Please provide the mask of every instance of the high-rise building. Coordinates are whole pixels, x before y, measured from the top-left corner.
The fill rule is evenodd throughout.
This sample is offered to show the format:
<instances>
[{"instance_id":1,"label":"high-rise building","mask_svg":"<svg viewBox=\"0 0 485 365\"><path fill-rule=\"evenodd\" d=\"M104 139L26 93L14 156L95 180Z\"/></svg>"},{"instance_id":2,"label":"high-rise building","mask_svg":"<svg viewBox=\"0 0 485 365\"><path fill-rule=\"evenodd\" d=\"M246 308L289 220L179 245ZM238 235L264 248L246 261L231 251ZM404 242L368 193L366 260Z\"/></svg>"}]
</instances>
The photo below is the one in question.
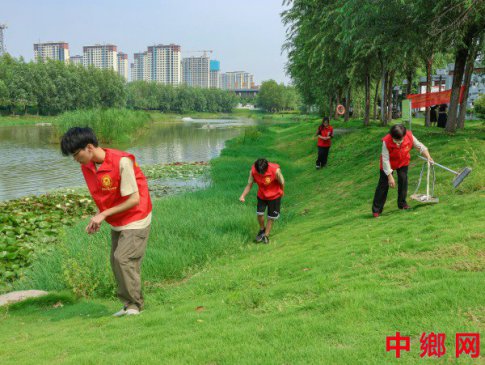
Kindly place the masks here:
<instances>
[{"instance_id":1,"label":"high-rise building","mask_svg":"<svg viewBox=\"0 0 485 365\"><path fill-rule=\"evenodd\" d=\"M7 29L7 25L4 24L0 24L0 56L2 56L5 52L6 54L6 49L4 35L4 30Z\"/></svg>"},{"instance_id":2,"label":"high-rise building","mask_svg":"<svg viewBox=\"0 0 485 365\"><path fill-rule=\"evenodd\" d=\"M149 72L151 68L148 62L148 53L146 52L134 53L134 61L132 65L131 72L131 81L138 81L142 80L146 81L150 81L150 72Z\"/></svg>"},{"instance_id":3,"label":"high-rise building","mask_svg":"<svg viewBox=\"0 0 485 365\"><path fill-rule=\"evenodd\" d=\"M211 60L210 63L210 88L220 88L220 62L217 60Z\"/></svg>"},{"instance_id":4,"label":"high-rise building","mask_svg":"<svg viewBox=\"0 0 485 365\"><path fill-rule=\"evenodd\" d=\"M175 44L165 45L158 44L160 45L149 46L146 52L134 53L134 61L131 68L132 81L142 80L159 82L165 84L177 85L182 82L181 67L181 47Z\"/></svg>"},{"instance_id":5,"label":"high-rise building","mask_svg":"<svg viewBox=\"0 0 485 365\"><path fill-rule=\"evenodd\" d=\"M190 57L182 59L182 79L183 83L189 86L193 87L210 88L210 59L206 55L199 57Z\"/></svg>"},{"instance_id":6,"label":"high-rise building","mask_svg":"<svg viewBox=\"0 0 485 365\"><path fill-rule=\"evenodd\" d=\"M79 55L75 55L70 57L69 62L70 64L79 65L83 65L83 56Z\"/></svg>"},{"instance_id":7,"label":"high-rise building","mask_svg":"<svg viewBox=\"0 0 485 365\"><path fill-rule=\"evenodd\" d=\"M45 43L38 43L34 44L34 56L35 60L40 60L44 62L49 59L54 60L65 62L65 63L69 62L69 47L68 43L62 42L47 42Z\"/></svg>"},{"instance_id":8,"label":"high-rise building","mask_svg":"<svg viewBox=\"0 0 485 365\"><path fill-rule=\"evenodd\" d=\"M83 46L83 64L85 67L92 66L103 69L111 69L118 72L117 46L113 45L96 45L92 46Z\"/></svg>"},{"instance_id":9,"label":"high-rise building","mask_svg":"<svg viewBox=\"0 0 485 365\"><path fill-rule=\"evenodd\" d=\"M160 45L149 46L147 52L147 60L150 70L150 81L154 81L166 84L177 85L181 83L181 46L173 44L167 45L158 44Z\"/></svg>"},{"instance_id":10,"label":"high-rise building","mask_svg":"<svg viewBox=\"0 0 485 365\"><path fill-rule=\"evenodd\" d=\"M117 55L117 60L118 66L117 64L118 70L118 74L122 76L126 80L128 80L128 55L120 51Z\"/></svg>"},{"instance_id":11,"label":"high-rise building","mask_svg":"<svg viewBox=\"0 0 485 365\"><path fill-rule=\"evenodd\" d=\"M235 71L233 72L227 72L221 74L221 88L226 90L245 89L253 89L255 85L254 84L254 79L253 75L248 73L244 71Z\"/></svg>"}]
</instances>

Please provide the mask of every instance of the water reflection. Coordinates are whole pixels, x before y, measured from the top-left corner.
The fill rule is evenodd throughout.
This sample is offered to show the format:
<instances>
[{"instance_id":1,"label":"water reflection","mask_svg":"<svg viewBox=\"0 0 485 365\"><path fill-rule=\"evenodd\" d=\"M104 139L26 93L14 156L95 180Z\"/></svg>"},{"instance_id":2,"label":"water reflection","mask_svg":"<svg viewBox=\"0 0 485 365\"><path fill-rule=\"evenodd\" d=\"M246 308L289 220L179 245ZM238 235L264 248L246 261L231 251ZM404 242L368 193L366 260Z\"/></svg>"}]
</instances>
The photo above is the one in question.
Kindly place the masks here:
<instances>
[{"instance_id":1,"label":"water reflection","mask_svg":"<svg viewBox=\"0 0 485 365\"><path fill-rule=\"evenodd\" d=\"M14 199L23 196L44 193L56 188L67 187L83 186L84 182L79 166L72 159L61 155L58 144L51 144L54 131L51 126L16 126L0 127L0 200ZM115 148L122 148L136 155L140 164L205 161L217 156L224 147L225 141L238 135L242 129L237 127L248 123L237 120L214 121L208 120L196 120L174 123L153 124L148 132L138 140L135 147L123 146L111 146Z\"/></svg>"}]
</instances>

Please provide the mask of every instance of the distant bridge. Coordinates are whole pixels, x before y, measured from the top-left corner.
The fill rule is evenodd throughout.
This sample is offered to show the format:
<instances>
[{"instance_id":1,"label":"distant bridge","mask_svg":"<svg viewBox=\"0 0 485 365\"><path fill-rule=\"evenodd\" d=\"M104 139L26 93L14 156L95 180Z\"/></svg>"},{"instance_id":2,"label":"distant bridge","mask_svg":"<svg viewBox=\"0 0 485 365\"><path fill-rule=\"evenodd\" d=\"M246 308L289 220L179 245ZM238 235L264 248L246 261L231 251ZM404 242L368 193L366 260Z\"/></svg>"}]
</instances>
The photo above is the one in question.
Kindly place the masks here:
<instances>
[{"instance_id":1,"label":"distant bridge","mask_svg":"<svg viewBox=\"0 0 485 365\"><path fill-rule=\"evenodd\" d=\"M232 90L236 95L244 97L256 97L259 91L259 89L235 89L233 90Z\"/></svg>"}]
</instances>

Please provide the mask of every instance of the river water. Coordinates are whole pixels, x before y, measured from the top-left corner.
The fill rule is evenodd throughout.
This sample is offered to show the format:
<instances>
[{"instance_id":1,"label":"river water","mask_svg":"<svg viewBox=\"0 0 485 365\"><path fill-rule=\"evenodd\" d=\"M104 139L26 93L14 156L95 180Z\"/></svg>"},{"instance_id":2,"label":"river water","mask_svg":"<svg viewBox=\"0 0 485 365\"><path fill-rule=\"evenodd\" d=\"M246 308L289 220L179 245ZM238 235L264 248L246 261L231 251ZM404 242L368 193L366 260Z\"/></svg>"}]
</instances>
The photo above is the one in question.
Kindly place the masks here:
<instances>
[{"instance_id":1,"label":"river water","mask_svg":"<svg viewBox=\"0 0 485 365\"><path fill-rule=\"evenodd\" d=\"M84 186L84 181L79 165L70 157L64 157L60 152L59 144L52 143L54 129L50 126L45 126L25 125L27 126L0 126L0 201L13 199L29 195L45 193L60 188ZM122 149L134 154L140 165L177 162L184 162L207 161L219 155L226 141L240 134L243 126L254 124L252 120L192 120L184 118L184 121L151 124L149 131L136 141L135 146L124 146L114 145L109 147Z\"/></svg>"}]
</instances>

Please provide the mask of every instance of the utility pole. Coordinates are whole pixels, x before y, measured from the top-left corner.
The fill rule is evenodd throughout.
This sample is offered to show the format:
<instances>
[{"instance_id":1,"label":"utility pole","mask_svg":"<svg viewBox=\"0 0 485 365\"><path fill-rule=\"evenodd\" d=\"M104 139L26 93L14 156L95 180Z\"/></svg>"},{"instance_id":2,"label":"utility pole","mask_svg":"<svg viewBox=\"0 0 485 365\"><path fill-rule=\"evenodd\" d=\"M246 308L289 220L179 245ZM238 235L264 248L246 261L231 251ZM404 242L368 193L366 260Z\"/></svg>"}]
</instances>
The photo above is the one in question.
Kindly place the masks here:
<instances>
[{"instance_id":1,"label":"utility pole","mask_svg":"<svg viewBox=\"0 0 485 365\"><path fill-rule=\"evenodd\" d=\"M4 40L4 29L7 29L7 25L3 24L0 24L0 56L7 52L6 51Z\"/></svg>"}]
</instances>

